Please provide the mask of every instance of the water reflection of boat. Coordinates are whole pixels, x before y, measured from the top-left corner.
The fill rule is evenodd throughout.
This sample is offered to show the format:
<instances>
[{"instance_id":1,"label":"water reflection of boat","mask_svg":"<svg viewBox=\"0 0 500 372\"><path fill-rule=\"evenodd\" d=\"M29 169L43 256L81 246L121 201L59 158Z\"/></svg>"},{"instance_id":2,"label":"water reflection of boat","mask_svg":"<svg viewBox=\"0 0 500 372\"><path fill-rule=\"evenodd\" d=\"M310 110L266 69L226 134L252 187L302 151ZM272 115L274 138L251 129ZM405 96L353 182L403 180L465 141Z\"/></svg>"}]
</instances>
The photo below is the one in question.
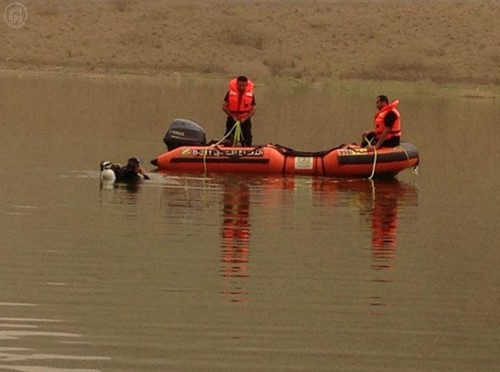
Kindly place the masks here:
<instances>
[{"instance_id":1,"label":"water reflection of boat","mask_svg":"<svg viewBox=\"0 0 500 372\"><path fill-rule=\"evenodd\" d=\"M371 315L382 315L381 311L387 307L391 301L387 297L387 287L383 283L394 283L394 278L396 251L398 244L397 236L401 213L404 209L406 220L411 216L411 207L417 205L418 201L417 188L393 178L369 181L371 180L358 180L346 182L318 182L315 189L323 195L328 195L335 200L347 199L352 201L351 205L359 205L359 215L364 218L371 231L371 242L370 246L372 277L371 282L376 283L376 287L370 297Z\"/></svg>"},{"instance_id":2,"label":"water reflection of boat","mask_svg":"<svg viewBox=\"0 0 500 372\"><path fill-rule=\"evenodd\" d=\"M417 148L412 144L404 142L399 146L392 148L382 148L376 151L369 151L356 145L343 145L324 151L299 151L276 144L269 144L250 147L231 147L215 143L206 145L206 137L202 128L197 124L185 119L177 119L170 126L164 138L168 151L153 159L151 163L162 170L173 172L198 172L268 174L281 174L338 177L366 177L384 175L389 175L393 176L405 169L416 167L419 163L419 154Z\"/></svg>"},{"instance_id":3,"label":"water reflection of boat","mask_svg":"<svg viewBox=\"0 0 500 372\"><path fill-rule=\"evenodd\" d=\"M336 186L338 190L355 194L357 199L361 202L360 214L367 217L370 223L372 237L371 237L372 267L375 269L380 269L389 268L393 265L393 261L397 244L397 232L399 221L399 211L401 207L417 204L417 188L393 178L391 179L383 179L371 181L367 180L362 180L350 182L339 182Z\"/></svg>"},{"instance_id":4,"label":"water reflection of boat","mask_svg":"<svg viewBox=\"0 0 500 372\"><path fill-rule=\"evenodd\" d=\"M183 208L176 209L174 214L178 219L179 211L192 210L191 206L200 207L201 200L205 202L216 199L221 211L220 228L220 273L223 283L222 294L225 301L236 303L243 303L249 301L248 282L251 277L250 265L252 246L252 198L258 203L257 213L262 213L262 205L275 210L285 204L286 210L290 211L288 204L300 199L301 210L308 214L303 208L310 197L311 209L330 211L340 208L355 208L362 219L362 239L370 234L371 267L375 276L385 275L393 267L397 244L397 232L401 210L408 216L408 208L417 204L417 191L415 187L393 178L372 180L339 180L323 177L264 177L248 175L226 175L208 179L186 178L187 185L164 189L177 192L176 196L170 192L168 198L171 208L173 200L187 197L184 191L185 187L193 199L193 203L175 205ZM260 225L266 225L261 214L256 217ZM222 197L213 191L222 189L223 193ZM356 230L355 226L348 229Z\"/></svg>"},{"instance_id":5,"label":"water reflection of boat","mask_svg":"<svg viewBox=\"0 0 500 372\"><path fill-rule=\"evenodd\" d=\"M221 274L230 289L223 291L228 297L230 302L247 302L247 293L237 278L244 278L248 276L250 233L250 225L249 221L250 207L250 191L246 182L238 178L229 177L223 180L224 194L223 207L222 240L222 263Z\"/></svg>"}]
</instances>

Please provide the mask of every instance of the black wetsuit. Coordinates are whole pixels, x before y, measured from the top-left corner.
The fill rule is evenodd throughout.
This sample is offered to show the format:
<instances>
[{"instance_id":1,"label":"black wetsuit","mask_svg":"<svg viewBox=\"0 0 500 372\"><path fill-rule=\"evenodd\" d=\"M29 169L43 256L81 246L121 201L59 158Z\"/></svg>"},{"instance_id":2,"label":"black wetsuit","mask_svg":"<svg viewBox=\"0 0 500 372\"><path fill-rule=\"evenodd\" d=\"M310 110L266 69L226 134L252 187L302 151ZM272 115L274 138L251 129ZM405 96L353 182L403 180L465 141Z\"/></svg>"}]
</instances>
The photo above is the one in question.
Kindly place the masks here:
<instances>
[{"instance_id":1,"label":"black wetsuit","mask_svg":"<svg viewBox=\"0 0 500 372\"><path fill-rule=\"evenodd\" d=\"M137 172L132 168L127 166L123 166L115 170L116 180L116 181L121 182L132 182L139 181L141 178Z\"/></svg>"}]
</instances>

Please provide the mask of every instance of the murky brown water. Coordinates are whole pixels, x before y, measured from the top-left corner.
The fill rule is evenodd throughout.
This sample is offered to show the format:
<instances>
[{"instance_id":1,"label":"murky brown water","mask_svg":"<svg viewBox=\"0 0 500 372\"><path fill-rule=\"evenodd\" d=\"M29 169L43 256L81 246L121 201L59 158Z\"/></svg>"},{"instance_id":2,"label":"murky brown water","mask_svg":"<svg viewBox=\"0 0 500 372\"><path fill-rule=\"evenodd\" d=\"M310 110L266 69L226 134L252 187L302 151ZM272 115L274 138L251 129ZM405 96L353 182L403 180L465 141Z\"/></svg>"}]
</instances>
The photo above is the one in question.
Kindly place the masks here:
<instances>
[{"instance_id":1,"label":"murky brown water","mask_svg":"<svg viewBox=\"0 0 500 372\"><path fill-rule=\"evenodd\" d=\"M122 162L134 155L148 161L164 150L162 138L169 122L183 116L203 124L210 138L222 135L225 119L220 109L225 83L145 79L82 79L62 77L31 78L5 75L0 78L0 126L2 130L0 208L0 369L14 371L298 371L390 370L395 371L496 370L500 361L498 190L498 120L500 112L497 100L435 99L414 93L348 91L341 87L311 88L260 87L254 133L256 143L273 142L304 150L318 150L357 140L361 131L370 127L376 93L385 93L402 101L405 137L421 149L420 175L404 172L395 181L338 181L327 179L266 177L177 177L156 173L137 189L100 189L97 166L104 159Z\"/></svg>"}]
</instances>

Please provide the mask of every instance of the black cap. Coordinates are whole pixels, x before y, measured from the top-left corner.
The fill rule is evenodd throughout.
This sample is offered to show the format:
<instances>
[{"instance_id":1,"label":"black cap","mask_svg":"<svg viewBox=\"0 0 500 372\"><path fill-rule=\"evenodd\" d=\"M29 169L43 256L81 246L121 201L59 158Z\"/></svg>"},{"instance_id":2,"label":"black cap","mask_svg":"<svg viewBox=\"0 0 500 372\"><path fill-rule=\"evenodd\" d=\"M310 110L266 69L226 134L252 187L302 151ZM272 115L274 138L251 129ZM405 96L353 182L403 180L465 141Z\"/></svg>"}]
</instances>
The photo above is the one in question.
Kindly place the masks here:
<instances>
[{"instance_id":1,"label":"black cap","mask_svg":"<svg viewBox=\"0 0 500 372\"><path fill-rule=\"evenodd\" d=\"M140 165L141 161L140 159L136 157L131 157L133 158L129 158L127 163L130 165L134 164L135 165Z\"/></svg>"}]
</instances>

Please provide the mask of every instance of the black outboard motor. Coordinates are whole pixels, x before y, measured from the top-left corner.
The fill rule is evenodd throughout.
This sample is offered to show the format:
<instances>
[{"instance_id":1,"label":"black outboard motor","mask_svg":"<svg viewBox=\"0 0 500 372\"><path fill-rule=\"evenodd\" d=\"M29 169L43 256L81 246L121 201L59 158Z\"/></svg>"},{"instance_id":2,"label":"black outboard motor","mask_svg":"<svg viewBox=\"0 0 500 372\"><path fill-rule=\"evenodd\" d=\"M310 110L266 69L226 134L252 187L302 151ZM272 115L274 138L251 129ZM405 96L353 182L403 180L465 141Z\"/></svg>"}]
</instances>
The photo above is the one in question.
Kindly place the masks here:
<instances>
[{"instance_id":1,"label":"black outboard motor","mask_svg":"<svg viewBox=\"0 0 500 372\"><path fill-rule=\"evenodd\" d=\"M163 139L169 151L181 146L202 146L206 144L206 134L202 127L194 122L186 119L175 119L170 125Z\"/></svg>"}]
</instances>

